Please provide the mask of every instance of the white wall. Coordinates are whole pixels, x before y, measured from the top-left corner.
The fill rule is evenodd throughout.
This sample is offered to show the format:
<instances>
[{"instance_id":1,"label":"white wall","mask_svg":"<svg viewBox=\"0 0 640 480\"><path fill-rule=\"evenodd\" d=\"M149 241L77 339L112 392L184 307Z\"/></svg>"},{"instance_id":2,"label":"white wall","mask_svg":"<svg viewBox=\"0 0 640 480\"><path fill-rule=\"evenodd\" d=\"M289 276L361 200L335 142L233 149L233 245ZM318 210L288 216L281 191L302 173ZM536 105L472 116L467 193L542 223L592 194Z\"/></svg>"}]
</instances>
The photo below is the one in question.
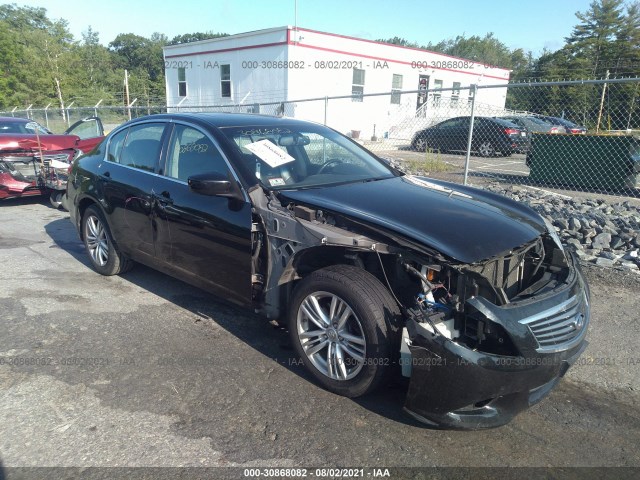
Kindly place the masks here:
<instances>
[{"instance_id":1,"label":"white wall","mask_svg":"<svg viewBox=\"0 0 640 480\"><path fill-rule=\"evenodd\" d=\"M402 75L402 90L417 90L420 75L429 75L429 89L434 88L436 80L442 80L442 88L452 88L455 81L463 87L473 84L507 84L510 71L418 49L406 48L303 29L296 31L290 26L165 48L167 67L175 66L175 62L187 62L187 98L183 100L178 94L178 69L167 68L167 106L188 106L270 102L352 94L354 67L365 71L364 94L391 92L393 74ZM355 130L361 131L363 137L372 136L374 127L378 137L387 132L398 132L403 124L416 116L417 94L403 94L399 105L391 103L391 96L365 97L361 103L350 100L329 100L326 123L345 133ZM460 90L459 107L451 108L450 91L442 92L441 108L426 107L429 116L442 118L468 114L467 103L468 91ZM286 109L285 114L320 122L324 122L325 110L324 101L298 102ZM507 88L478 90L477 102L497 109L504 108ZM215 62L231 64L232 98L220 97L220 71ZM261 113L274 113L276 107L264 107ZM277 65L277 61L286 62L287 68ZM271 45L258 48L249 48L258 45Z\"/></svg>"},{"instance_id":2,"label":"white wall","mask_svg":"<svg viewBox=\"0 0 640 480\"><path fill-rule=\"evenodd\" d=\"M273 67L265 62L285 61L287 57L287 29L272 29L264 31L168 47L164 49L166 73L167 106L179 105L182 107L208 105L235 104L241 102L248 104L259 102L276 101L286 98L287 82L286 70ZM219 64L229 64L231 69L231 98L222 98L221 93ZM178 66L185 67L187 83L187 98L178 95Z\"/></svg>"}]
</instances>

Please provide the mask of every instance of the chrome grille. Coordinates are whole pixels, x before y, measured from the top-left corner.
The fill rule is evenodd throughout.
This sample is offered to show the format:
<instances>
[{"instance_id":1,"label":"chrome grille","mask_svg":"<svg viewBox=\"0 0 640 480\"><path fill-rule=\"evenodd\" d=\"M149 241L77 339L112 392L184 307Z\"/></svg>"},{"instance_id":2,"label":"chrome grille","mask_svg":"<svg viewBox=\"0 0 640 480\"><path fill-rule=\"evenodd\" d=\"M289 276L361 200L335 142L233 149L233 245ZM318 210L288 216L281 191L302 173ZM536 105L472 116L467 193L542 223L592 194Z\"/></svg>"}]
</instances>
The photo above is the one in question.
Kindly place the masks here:
<instances>
[{"instance_id":1,"label":"chrome grille","mask_svg":"<svg viewBox=\"0 0 640 480\"><path fill-rule=\"evenodd\" d=\"M584 334L589 320L588 315L588 310L582 311L578 297L574 297L549 309L521 320L520 323L527 325L536 339L539 345L538 352L551 352L563 350L569 348L580 340Z\"/></svg>"}]
</instances>

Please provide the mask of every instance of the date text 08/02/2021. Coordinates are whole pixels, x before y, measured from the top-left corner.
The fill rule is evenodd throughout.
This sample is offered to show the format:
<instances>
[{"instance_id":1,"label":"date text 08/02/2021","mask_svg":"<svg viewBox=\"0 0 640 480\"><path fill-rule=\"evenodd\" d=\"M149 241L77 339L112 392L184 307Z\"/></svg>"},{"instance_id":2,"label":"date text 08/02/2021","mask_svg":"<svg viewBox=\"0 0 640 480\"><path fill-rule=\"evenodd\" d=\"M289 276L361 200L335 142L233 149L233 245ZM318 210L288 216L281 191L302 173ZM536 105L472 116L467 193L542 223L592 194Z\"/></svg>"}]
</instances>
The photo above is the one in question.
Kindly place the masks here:
<instances>
[{"instance_id":1,"label":"date text 08/02/2021","mask_svg":"<svg viewBox=\"0 0 640 480\"><path fill-rule=\"evenodd\" d=\"M254 70L267 69L286 69L347 70L368 68L377 69L390 69L389 62L385 60L372 60L365 62L358 60L317 60L312 62L303 60L246 60L241 62L241 68ZM466 60L448 60L444 61L410 61L411 68L420 70L429 68L442 69L464 70L498 68L498 67ZM165 60L165 69L191 69L195 68L210 69L219 69L223 64L217 61L205 61L201 63L195 63L190 60Z\"/></svg>"}]
</instances>

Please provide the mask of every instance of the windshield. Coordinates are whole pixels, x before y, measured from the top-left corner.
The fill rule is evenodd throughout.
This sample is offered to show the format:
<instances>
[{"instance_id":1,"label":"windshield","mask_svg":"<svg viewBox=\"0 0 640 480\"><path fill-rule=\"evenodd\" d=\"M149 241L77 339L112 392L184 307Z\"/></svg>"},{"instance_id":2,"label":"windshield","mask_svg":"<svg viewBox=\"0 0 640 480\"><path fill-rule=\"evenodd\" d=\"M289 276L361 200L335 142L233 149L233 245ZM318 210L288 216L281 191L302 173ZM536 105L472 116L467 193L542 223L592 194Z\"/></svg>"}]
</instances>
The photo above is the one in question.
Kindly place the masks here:
<instances>
[{"instance_id":1,"label":"windshield","mask_svg":"<svg viewBox=\"0 0 640 480\"><path fill-rule=\"evenodd\" d=\"M0 133L17 134L35 134L37 129L39 134L50 134L51 132L36 122L14 121L0 121Z\"/></svg>"},{"instance_id":2,"label":"windshield","mask_svg":"<svg viewBox=\"0 0 640 480\"><path fill-rule=\"evenodd\" d=\"M306 125L301 126L267 127L260 126L230 127L220 129L238 148L246 167L253 172L262 185L270 189L309 188L362 181L376 180L395 176L394 172L372 154L343 136L322 126Z\"/></svg>"}]
</instances>

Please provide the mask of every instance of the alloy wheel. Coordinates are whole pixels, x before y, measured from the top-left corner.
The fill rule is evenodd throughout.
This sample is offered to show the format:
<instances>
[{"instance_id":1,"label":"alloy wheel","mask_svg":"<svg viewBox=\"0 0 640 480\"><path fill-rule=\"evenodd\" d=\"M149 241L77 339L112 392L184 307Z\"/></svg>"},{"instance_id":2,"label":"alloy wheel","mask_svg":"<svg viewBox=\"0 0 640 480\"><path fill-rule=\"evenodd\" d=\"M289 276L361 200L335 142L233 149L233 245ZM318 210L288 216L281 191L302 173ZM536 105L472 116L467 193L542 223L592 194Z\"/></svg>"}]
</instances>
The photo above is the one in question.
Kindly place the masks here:
<instances>
[{"instance_id":1,"label":"alloy wheel","mask_svg":"<svg viewBox=\"0 0 640 480\"><path fill-rule=\"evenodd\" d=\"M356 376L362 369L366 356L366 341L362 325L350 306L340 297L329 292L319 291L309 295L301 302L297 315L297 333L303 350L310 362L324 375L331 379L341 381L348 380Z\"/></svg>"},{"instance_id":2,"label":"alloy wheel","mask_svg":"<svg viewBox=\"0 0 640 480\"><path fill-rule=\"evenodd\" d=\"M91 257L95 264L104 267L107 263L109 259L109 243L106 230L100 219L96 215L91 215L86 219L85 236L87 248Z\"/></svg>"}]
</instances>

